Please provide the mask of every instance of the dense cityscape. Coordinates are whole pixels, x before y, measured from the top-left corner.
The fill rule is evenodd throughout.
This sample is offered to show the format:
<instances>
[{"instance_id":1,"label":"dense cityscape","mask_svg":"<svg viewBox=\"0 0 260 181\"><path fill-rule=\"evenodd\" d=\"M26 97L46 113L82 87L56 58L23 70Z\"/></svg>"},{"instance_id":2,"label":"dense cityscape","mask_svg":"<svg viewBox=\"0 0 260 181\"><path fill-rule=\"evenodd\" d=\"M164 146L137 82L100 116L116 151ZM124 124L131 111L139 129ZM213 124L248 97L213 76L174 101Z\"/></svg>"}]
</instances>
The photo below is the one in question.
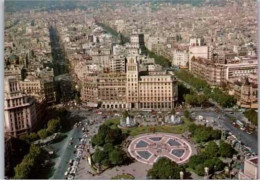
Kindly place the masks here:
<instances>
[{"instance_id":1,"label":"dense cityscape","mask_svg":"<svg viewBox=\"0 0 260 181\"><path fill-rule=\"evenodd\" d=\"M185 0L145 1L66 1L19 1L5 1L4 84L5 148L5 179L100 179L254 179L258 179L258 131L258 97L257 0L196 0L192 2Z\"/></svg>"}]
</instances>

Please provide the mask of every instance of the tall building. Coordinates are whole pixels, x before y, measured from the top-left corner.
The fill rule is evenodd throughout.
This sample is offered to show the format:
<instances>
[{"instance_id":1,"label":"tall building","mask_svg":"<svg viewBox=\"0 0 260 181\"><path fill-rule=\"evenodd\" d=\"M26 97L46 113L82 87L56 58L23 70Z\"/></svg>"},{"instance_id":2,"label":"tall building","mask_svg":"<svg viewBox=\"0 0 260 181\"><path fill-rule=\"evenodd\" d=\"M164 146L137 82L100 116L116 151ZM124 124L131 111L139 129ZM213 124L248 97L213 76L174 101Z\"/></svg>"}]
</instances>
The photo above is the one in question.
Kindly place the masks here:
<instances>
[{"instance_id":1,"label":"tall building","mask_svg":"<svg viewBox=\"0 0 260 181\"><path fill-rule=\"evenodd\" d=\"M140 66L138 61L131 57L127 63L127 101L129 109L172 109L174 106L177 99L177 85L175 81L174 75L168 74L162 71L157 72L155 71L140 71Z\"/></svg>"},{"instance_id":2,"label":"tall building","mask_svg":"<svg viewBox=\"0 0 260 181\"><path fill-rule=\"evenodd\" d=\"M139 77L139 65L136 59L134 58L129 58L127 64L127 90L126 94L128 106L128 108L138 108L138 104L139 100L138 96L139 90L138 85L139 87L138 81Z\"/></svg>"},{"instance_id":3,"label":"tall building","mask_svg":"<svg viewBox=\"0 0 260 181\"><path fill-rule=\"evenodd\" d=\"M5 97L4 104L5 126L5 133L16 137L17 136L28 132L32 130L36 127L37 123L37 119L35 103L34 100L23 94L20 87L19 82L16 77L7 77L5 78L4 99Z\"/></svg>"}]
</instances>

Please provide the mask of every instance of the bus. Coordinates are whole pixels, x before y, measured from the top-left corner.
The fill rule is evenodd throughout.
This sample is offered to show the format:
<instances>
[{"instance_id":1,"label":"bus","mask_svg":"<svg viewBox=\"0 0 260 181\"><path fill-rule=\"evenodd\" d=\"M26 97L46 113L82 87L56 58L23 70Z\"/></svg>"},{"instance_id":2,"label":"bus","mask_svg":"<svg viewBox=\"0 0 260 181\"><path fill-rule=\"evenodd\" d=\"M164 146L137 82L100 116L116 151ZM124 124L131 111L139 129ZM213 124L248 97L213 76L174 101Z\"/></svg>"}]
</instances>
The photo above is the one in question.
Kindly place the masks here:
<instances>
[{"instance_id":1,"label":"bus","mask_svg":"<svg viewBox=\"0 0 260 181\"><path fill-rule=\"evenodd\" d=\"M244 123L241 121L240 120L236 120L236 124L242 129L245 127Z\"/></svg>"}]
</instances>

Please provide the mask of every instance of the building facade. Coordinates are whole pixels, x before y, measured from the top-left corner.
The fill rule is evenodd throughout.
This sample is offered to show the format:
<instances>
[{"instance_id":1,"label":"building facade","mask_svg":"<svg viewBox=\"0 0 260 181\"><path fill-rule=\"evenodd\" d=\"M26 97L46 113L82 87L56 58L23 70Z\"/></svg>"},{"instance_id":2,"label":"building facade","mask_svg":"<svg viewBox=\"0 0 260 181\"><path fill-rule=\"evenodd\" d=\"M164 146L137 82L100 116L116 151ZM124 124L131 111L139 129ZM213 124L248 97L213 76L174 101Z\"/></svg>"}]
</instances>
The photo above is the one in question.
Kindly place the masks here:
<instances>
[{"instance_id":1,"label":"building facade","mask_svg":"<svg viewBox=\"0 0 260 181\"><path fill-rule=\"evenodd\" d=\"M5 93L4 99L5 97L4 104L5 126L5 133L16 137L17 136L22 134L27 133L34 129L37 125L37 117L35 104L34 100L22 93L21 88L17 79L18 78L12 77L6 77L5 80L5 88L4 95Z\"/></svg>"},{"instance_id":2,"label":"building facade","mask_svg":"<svg viewBox=\"0 0 260 181\"><path fill-rule=\"evenodd\" d=\"M177 85L173 74L168 74L167 72L159 71L149 71L147 66L141 66L137 59L133 58L129 58L126 67L126 73L118 72L103 73L92 75L87 76L84 84L81 91L81 98L88 106L95 107L101 106L99 107L106 109L164 109L168 110L173 108L177 99Z\"/></svg>"},{"instance_id":3,"label":"building facade","mask_svg":"<svg viewBox=\"0 0 260 181\"><path fill-rule=\"evenodd\" d=\"M240 171L238 175L238 179L241 180L245 180L258 179L258 158L257 156L255 157L249 158L244 161L244 167L243 171Z\"/></svg>"}]
</instances>

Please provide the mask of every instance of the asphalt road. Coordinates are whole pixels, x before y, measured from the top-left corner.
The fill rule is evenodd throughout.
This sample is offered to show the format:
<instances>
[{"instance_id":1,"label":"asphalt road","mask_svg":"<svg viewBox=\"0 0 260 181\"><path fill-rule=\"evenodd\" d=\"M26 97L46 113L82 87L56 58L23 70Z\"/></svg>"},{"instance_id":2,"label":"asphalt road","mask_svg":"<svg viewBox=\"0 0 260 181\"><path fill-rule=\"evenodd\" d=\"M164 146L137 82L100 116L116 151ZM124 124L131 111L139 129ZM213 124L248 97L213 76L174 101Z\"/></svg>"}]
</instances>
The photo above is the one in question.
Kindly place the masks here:
<instances>
[{"instance_id":1,"label":"asphalt road","mask_svg":"<svg viewBox=\"0 0 260 181\"><path fill-rule=\"evenodd\" d=\"M257 153L258 141L257 135L258 134L254 133L250 135L247 133L243 131L238 128L234 127L232 123L229 118L220 113L219 114L215 112L211 111L207 112L202 110L194 109L190 109L197 115L201 115L204 117L209 117L213 118L221 129L229 131L233 134L243 143L251 148L253 152Z\"/></svg>"}]
</instances>

